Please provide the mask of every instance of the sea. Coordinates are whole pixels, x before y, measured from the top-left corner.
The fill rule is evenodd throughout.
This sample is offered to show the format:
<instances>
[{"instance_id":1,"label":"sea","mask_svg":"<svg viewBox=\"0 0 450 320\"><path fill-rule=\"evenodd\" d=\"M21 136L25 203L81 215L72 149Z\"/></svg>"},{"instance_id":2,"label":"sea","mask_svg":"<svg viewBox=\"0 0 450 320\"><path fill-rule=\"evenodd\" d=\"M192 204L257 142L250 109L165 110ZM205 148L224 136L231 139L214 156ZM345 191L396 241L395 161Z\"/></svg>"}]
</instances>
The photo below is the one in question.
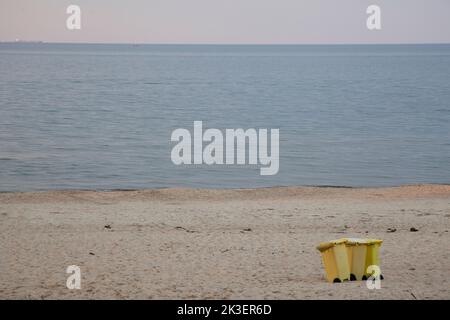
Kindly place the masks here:
<instances>
[{"instance_id":1,"label":"sea","mask_svg":"<svg viewBox=\"0 0 450 320\"><path fill-rule=\"evenodd\" d=\"M61 189L118 190L177 187L208 188L248 188L296 185L370 187L428 183L450 184L450 45L171 45L103 44L0 43L0 191L37 191ZM262 176L258 165L175 165L171 159L172 148L171 133L178 128L193 130L193 121L202 121L205 128L229 129L279 128L279 171L276 175Z\"/></svg>"}]
</instances>

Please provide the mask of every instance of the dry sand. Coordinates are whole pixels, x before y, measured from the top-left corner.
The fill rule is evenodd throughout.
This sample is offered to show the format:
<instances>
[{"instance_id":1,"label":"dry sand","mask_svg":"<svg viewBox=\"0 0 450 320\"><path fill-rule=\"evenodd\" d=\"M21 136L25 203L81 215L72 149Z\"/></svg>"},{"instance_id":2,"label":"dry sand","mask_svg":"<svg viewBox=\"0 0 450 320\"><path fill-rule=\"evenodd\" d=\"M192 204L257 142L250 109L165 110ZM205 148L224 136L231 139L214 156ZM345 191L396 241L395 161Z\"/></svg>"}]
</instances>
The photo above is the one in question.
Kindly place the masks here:
<instances>
[{"instance_id":1,"label":"dry sand","mask_svg":"<svg viewBox=\"0 0 450 320\"><path fill-rule=\"evenodd\" d=\"M208 190L176 189L102 192L86 191L61 191L37 193L0 193L0 298L13 299L23 298L66 299L82 298L155 299L180 298L197 299L266 299L450 299L450 186L434 185L420 185L391 188L334 188L290 187L247 190ZM314 247L320 242L342 237L366 237L384 239L381 256L384 279L381 290L368 290L364 282L332 284L326 282L319 252ZM79 265L82 273L82 290L66 289L66 268L70 265ZM387 233L388 228L395 228L397 232ZM411 227L418 228L418 232L410 232Z\"/></svg>"}]
</instances>

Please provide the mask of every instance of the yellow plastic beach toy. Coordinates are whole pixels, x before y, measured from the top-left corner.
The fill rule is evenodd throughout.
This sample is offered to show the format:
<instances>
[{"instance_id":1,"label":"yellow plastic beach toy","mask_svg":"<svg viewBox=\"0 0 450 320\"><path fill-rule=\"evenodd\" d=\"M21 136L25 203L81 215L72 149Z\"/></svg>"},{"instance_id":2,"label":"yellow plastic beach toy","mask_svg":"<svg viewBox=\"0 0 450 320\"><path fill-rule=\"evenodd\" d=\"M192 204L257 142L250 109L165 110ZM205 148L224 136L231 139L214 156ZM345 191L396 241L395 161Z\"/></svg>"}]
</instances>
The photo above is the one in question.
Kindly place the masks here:
<instances>
[{"instance_id":1,"label":"yellow plastic beach toy","mask_svg":"<svg viewBox=\"0 0 450 320\"><path fill-rule=\"evenodd\" d=\"M323 262L325 269L328 282L339 282L346 281L350 279L350 271L346 245L345 244L347 240L345 239L340 239L322 243L316 248L321 252Z\"/></svg>"},{"instance_id":2,"label":"yellow plastic beach toy","mask_svg":"<svg viewBox=\"0 0 450 320\"><path fill-rule=\"evenodd\" d=\"M326 273L328 282L340 282L348 280L366 280L371 274L367 272L367 268L372 265L380 266L379 251L382 241L383 240L371 239L344 238L322 243L316 248L322 253L322 258ZM382 274L379 278L383 279Z\"/></svg>"}]
</instances>

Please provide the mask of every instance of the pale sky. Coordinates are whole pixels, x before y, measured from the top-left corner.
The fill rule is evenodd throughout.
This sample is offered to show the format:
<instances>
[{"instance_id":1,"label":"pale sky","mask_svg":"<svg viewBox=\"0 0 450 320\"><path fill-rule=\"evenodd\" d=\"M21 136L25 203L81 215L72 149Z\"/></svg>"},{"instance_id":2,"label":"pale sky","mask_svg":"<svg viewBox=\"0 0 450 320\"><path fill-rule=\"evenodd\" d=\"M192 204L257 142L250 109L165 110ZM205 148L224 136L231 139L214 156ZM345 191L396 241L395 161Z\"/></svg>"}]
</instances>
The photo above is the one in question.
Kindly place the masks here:
<instances>
[{"instance_id":1,"label":"pale sky","mask_svg":"<svg viewBox=\"0 0 450 320\"><path fill-rule=\"evenodd\" d=\"M217 44L221 43L250 44L362 43L450 43L450 0L0 0L0 41L27 40L53 42L145 43L194 43ZM66 27L66 9L71 3L81 6L81 30L70 31ZM366 26L366 9L371 3L381 7L381 30L369 31Z\"/></svg>"}]
</instances>

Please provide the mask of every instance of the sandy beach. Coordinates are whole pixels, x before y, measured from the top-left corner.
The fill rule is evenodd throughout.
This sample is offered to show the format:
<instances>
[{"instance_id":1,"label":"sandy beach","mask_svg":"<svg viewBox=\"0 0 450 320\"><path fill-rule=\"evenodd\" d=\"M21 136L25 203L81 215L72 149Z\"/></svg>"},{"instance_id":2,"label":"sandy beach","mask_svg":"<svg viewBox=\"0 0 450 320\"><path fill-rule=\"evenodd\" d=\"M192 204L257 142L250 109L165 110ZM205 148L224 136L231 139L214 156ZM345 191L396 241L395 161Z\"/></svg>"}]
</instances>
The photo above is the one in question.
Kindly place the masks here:
<instances>
[{"instance_id":1,"label":"sandy beach","mask_svg":"<svg viewBox=\"0 0 450 320\"><path fill-rule=\"evenodd\" d=\"M450 185L419 185L387 188L358 188L290 187L230 190L178 189L97 192L93 191L61 191L0 194L0 299L176 299L450 299ZM385 279L380 290L368 290L364 281L333 284L326 283L320 255L316 248L317 243L343 237L382 238L381 266ZM74 264L81 268L82 282L80 291L66 288L66 267Z\"/></svg>"}]
</instances>

